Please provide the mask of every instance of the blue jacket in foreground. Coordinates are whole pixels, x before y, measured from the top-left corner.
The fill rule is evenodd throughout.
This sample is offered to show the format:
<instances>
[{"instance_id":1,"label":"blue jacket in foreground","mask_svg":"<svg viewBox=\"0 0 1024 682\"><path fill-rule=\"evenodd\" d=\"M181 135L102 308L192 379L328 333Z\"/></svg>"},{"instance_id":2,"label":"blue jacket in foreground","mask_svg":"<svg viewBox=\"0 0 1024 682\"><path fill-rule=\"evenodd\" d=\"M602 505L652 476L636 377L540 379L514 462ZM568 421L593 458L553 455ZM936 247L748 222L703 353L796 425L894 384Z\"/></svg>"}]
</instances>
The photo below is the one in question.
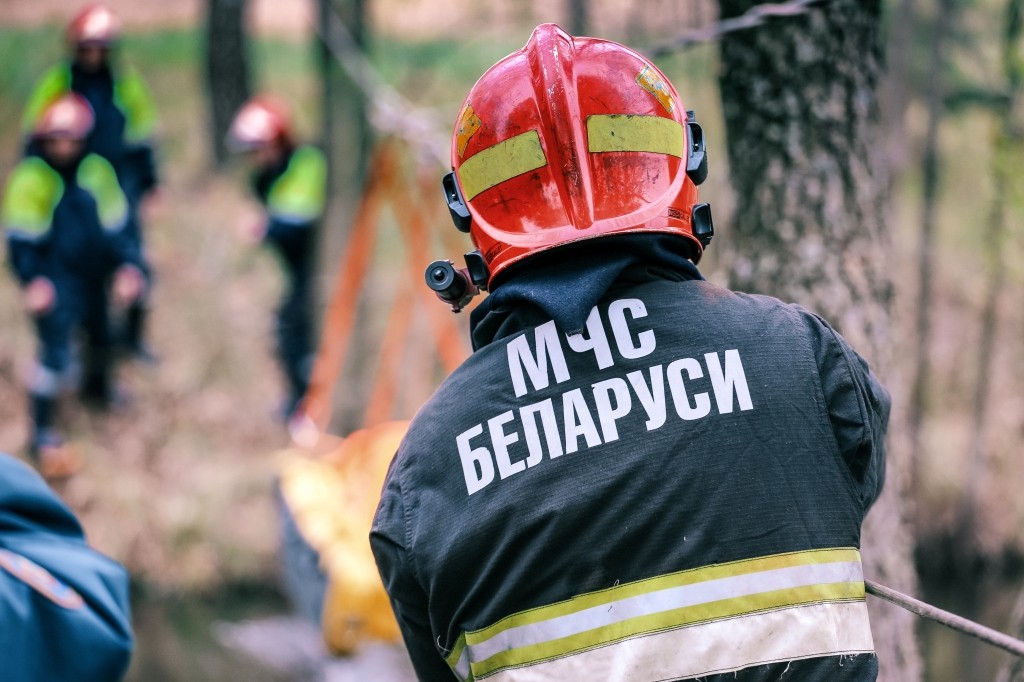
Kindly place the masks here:
<instances>
[{"instance_id":1,"label":"blue jacket in foreground","mask_svg":"<svg viewBox=\"0 0 1024 682\"><path fill-rule=\"evenodd\" d=\"M90 548L74 515L34 471L11 456L0 454L0 643L1 677L7 682L33 682L67 680L104 682L121 680L128 666L133 645L130 616L127 573L120 565Z\"/></svg>"}]
</instances>

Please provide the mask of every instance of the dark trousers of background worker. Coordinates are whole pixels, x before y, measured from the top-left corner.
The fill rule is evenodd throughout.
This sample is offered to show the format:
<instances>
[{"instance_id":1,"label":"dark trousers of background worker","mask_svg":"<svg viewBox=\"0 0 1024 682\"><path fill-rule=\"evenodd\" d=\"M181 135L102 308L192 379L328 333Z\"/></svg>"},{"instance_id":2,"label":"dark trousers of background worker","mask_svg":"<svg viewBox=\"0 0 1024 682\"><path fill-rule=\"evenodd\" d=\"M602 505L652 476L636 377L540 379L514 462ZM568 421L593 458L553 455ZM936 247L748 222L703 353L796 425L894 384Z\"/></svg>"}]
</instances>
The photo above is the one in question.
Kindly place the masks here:
<instances>
[{"instance_id":1,"label":"dark trousers of background worker","mask_svg":"<svg viewBox=\"0 0 1024 682\"><path fill-rule=\"evenodd\" d=\"M133 358L150 363L156 362L157 358L150 349L145 339L146 325L150 307L150 293L152 289L153 274L150 263L141 252L141 242L138 246L144 279L142 294L126 308L118 326L117 342L120 347Z\"/></svg>"},{"instance_id":2,"label":"dark trousers of background worker","mask_svg":"<svg viewBox=\"0 0 1024 682\"><path fill-rule=\"evenodd\" d=\"M152 363L156 359L145 340L146 322L150 306L150 293L152 289L153 271L145 253L142 230L138 212L138 207L143 192L123 180L125 193L129 197L130 219L124 229L132 248L137 252L145 282L142 294L124 310L123 318L119 321L116 342L125 352L136 359Z\"/></svg>"},{"instance_id":3,"label":"dark trousers of background worker","mask_svg":"<svg viewBox=\"0 0 1024 682\"><path fill-rule=\"evenodd\" d=\"M40 446L57 444L56 436L52 430L55 402L59 390L67 382L69 374L75 369L77 360L73 355L73 347L77 332L82 332L82 371L79 386L83 401L98 407L107 407L113 396L111 377L111 336L109 326L108 282L69 277L54 282L56 293L56 304L46 313L34 318L39 344L39 362L30 384L30 406L33 423L32 451L37 452Z\"/></svg>"},{"instance_id":4,"label":"dark trousers of background worker","mask_svg":"<svg viewBox=\"0 0 1024 682\"><path fill-rule=\"evenodd\" d=\"M152 146L145 144L123 145L118 155L110 151L107 156L111 159L128 202L129 218L125 228L125 236L138 255L145 281L142 294L125 309L123 318L118 320L116 344L134 358L153 362L156 358L145 341L145 325L150 307L150 294L153 290L153 268L146 256L142 236L143 229L138 210L143 198L157 186L156 162Z\"/></svg>"},{"instance_id":5,"label":"dark trousers of background worker","mask_svg":"<svg viewBox=\"0 0 1024 682\"><path fill-rule=\"evenodd\" d=\"M278 309L276 323L277 353L288 384L288 395L282 409L282 417L287 420L292 416L307 390L313 362L313 328L311 298L311 277L307 269L299 271L291 271L287 291Z\"/></svg>"}]
</instances>

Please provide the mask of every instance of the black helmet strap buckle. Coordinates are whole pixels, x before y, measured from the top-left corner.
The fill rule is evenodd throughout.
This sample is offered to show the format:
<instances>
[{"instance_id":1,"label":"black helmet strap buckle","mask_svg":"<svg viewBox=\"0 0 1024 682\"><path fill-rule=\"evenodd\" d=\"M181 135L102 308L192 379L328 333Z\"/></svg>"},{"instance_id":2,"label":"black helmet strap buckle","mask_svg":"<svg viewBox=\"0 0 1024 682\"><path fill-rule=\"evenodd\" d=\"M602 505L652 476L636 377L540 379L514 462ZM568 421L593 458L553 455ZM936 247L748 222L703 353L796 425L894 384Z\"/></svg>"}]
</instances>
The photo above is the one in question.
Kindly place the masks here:
<instances>
[{"instance_id":1,"label":"black helmet strap buckle","mask_svg":"<svg viewBox=\"0 0 1024 682\"><path fill-rule=\"evenodd\" d=\"M468 206L461 193L454 170L444 176L442 180L442 186L446 201L455 226L461 232L469 234L470 230L471 218Z\"/></svg>"},{"instance_id":2,"label":"black helmet strap buckle","mask_svg":"<svg viewBox=\"0 0 1024 682\"><path fill-rule=\"evenodd\" d=\"M702 184L708 176L708 162L703 129L696 121L694 110L687 110L687 128L690 147L688 151L686 171L692 182L696 185Z\"/></svg>"}]
</instances>

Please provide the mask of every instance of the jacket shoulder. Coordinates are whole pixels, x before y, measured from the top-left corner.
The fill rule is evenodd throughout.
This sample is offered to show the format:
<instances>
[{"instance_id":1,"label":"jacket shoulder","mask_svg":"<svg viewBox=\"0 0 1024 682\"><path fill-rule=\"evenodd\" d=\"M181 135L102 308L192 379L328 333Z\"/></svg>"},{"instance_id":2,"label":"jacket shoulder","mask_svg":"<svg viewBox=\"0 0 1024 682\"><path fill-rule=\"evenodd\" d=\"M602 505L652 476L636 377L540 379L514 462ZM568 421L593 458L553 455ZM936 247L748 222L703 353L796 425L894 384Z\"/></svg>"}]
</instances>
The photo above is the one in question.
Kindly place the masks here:
<instances>
[{"instance_id":1,"label":"jacket shoulder","mask_svg":"<svg viewBox=\"0 0 1024 682\"><path fill-rule=\"evenodd\" d=\"M106 230L115 230L124 225L128 217L128 204L113 167L106 159L95 153L90 153L80 163L76 178L79 185L91 194L96 202L100 220Z\"/></svg>"},{"instance_id":2,"label":"jacket shoulder","mask_svg":"<svg viewBox=\"0 0 1024 682\"><path fill-rule=\"evenodd\" d=\"M27 134L31 131L48 105L62 95L71 89L71 75L70 66L66 63L58 63L46 70L36 83L30 95L22 117L22 132Z\"/></svg>"},{"instance_id":3,"label":"jacket shoulder","mask_svg":"<svg viewBox=\"0 0 1024 682\"><path fill-rule=\"evenodd\" d=\"M64 183L58 172L39 157L31 156L20 162L9 178L0 211L0 219L9 236L35 239L41 237L49 230L55 209L64 192Z\"/></svg>"}]
</instances>

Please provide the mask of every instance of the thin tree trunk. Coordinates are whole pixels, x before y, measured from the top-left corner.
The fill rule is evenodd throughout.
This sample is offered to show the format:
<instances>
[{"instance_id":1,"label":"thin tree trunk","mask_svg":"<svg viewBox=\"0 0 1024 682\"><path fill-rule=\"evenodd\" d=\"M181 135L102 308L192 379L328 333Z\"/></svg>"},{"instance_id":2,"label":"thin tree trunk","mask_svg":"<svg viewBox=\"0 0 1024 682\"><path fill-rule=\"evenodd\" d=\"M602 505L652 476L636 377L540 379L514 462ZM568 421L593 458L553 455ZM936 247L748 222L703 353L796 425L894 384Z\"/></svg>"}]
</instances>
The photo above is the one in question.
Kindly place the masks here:
<instances>
[{"instance_id":1,"label":"thin tree trunk","mask_svg":"<svg viewBox=\"0 0 1024 682\"><path fill-rule=\"evenodd\" d=\"M977 519L982 473L985 467L985 439L988 409L988 392L992 370L992 355L994 350L999 296L1007 281L1007 264L1001 249L1006 241L1007 223L1007 192L1019 169L1015 167L1012 149L1021 142L1022 131L1017 130L1014 120L1015 111L1019 108L1024 84L1024 67L1019 56L1021 35L1024 30L1024 0L1011 0L1007 3L1002 60L1007 86L1005 102L998 110L998 128L992 143L992 204L984 240L988 279L981 319L981 337L978 343L978 373L975 387L973 425L970 450L968 485L965 497L967 529L971 529Z\"/></svg>"},{"instance_id":2,"label":"thin tree trunk","mask_svg":"<svg viewBox=\"0 0 1024 682\"><path fill-rule=\"evenodd\" d=\"M981 331L977 352L978 362L972 419L972 427L966 484L962 499L958 546L974 544L975 529L979 519L978 501L982 493L982 479L986 464L985 442L987 431L988 397L998 319L998 304L1006 279L1006 264L1003 252L1006 231L1007 193L1019 169L1015 162L1014 150L1019 147L1022 135L1014 122L1021 105L1024 70L1020 57L1022 32L1024 28L1024 0L1009 0L1004 23L1002 60L1006 89L1004 104L998 111L997 130L993 143L992 171L994 190L988 226L983 240L986 258L987 285L981 320Z\"/></svg>"},{"instance_id":3,"label":"thin tree trunk","mask_svg":"<svg viewBox=\"0 0 1024 682\"><path fill-rule=\"evenodd\" d=\"M973 398L972 425L968 453L968 470L962 499L958 533L959 540L956 544L964 552L970 554L977 550L976 527L979 520L978 502L982 488L982 479L986 463L985 440L987 432L988 397L998 319L998 303L1006 278L1006 265L1001 251L1005 229L1007 174L1000 162L1004 154L1005 137L1001 136L997 143L994 173L994 195L985 240L987 283L980 324L981 330L977 350L977 373Z\"/></svg>"},{"instance_id":4,"label":"thin tree trunk","mask_svg":"<svg viewBox=\"0 0 1024 682\"><path fill-rule=\"evenodd\" d=\"M590 35L589 14L588 10L589 0L568 0L568 30L571 35L578 36L583 36Z\"/></svg>"},{"instance_id":5,"label":"thin tree trunk","mask_svg":"<svg viewBox=\"0 0 1024 682\"><path fill-rule=\"evenodd\" d=\"M329 162L328 207L318 237L318 300L324 301L331 287L340 257L345 247L356 208L362 191L372 140L368 111L369 103L367 95L338 62L354 52L365 52L367 0L318 0L319 28L321 39L322 111L323 144ZM336 429L346 433L359 426L362 406L343 399L336 401L334 420ZM350 386L341 396L354 396ZM365 369L373 363L360 363L356 367ZM360 385L356 378L349 377L355 385ZM322 312L326 306L318 304L317 309ZM356 346L360 345L361 339L356 338ZM353 291L353 306L357 302Z\"/></svg>"},{"instance_id":6,"label":"thin tree trunk","mask_svg":"<svg viewBox=\"0 0 1024 682\"><path fill-rule=\"evenodd\" d=\"M886 158L890 176L895 176L904 170L908 164L909 148L907 139L905 118L911 90L910 61L910 47L913 41L917 20L914 0L899 0L887 23L887 69L881 85L879 98L882 112L883 128L886 132Z\"/></svg>"},{"instance_id":7,"label":"thin tree trunk","mask_svg":"<svg viewBox=\"0 0 1024 682\"><path fill-rule=\"evenodd\" d=\"M804 15L777 20L765 27L730 34L721 41L722 65L720 79L732 182L738 201L730 229L721 242L734 289L767 293L802 304L825 316L864 355L884 380L891 376L890 306L892 295L885 216L887 173L880 151L876 89L882 66L880 1L835 0ZM906 475L906 457L889 448L887 486L867 518L862 536L866 575L913 595L917 586L912 556L913 545L904 516L903 485ZM883 680L910 682L920 679L921 668L912 615L870 600L872 628ZM757 3L753 0L718 0L721 18L738 16Z\"/></svg>"},{"instance_id":8,"label":"thin tree trunk","mask_svg":"<svg viewBox=\"0 0 1024 682\"><path fill-rule=\"evenodd\" d=\"M942 74L945 62L945 50L956 7L956 0L939 0L932 36L929 64L927 107L928 116L922 164L922 203L921 226L918 249L918 292L916 304L915 343L915 363L908 415L908 440L910 449L911 481L915 499L921 499L921 477L924 453L922 441L923 423L927 412L930 375L930 345L932 330L931 306L933 291L935 213L938 189L939 169L938 131L941 120L944 92Z\"/></svg>"},{"instance_id":9,"label":"thin tree trunk","mask_svg":"<svg viewBox=\"0 0 1024 682\"><path fill-rule=\"evenodd\" d=\"M232 120L239 107L250 97L251 91L245 28L246 0L208 0L207 4L205 77L210 118L210 147L215 165L222 166L228 155L225 139Z\"/></svg>"},{"instance_id":10,"label":"thin tree trunk","mask_svg":"<svg viewBox=\"0 0 1024 682\"><path fill-rule=\"evenodd\" d=\"M1008 657L993 682L1024 682L1024 658L1013 656ZM1024 638L1024 590L1018 596L1011 615L1011 624L1008 634L1020 638Z\"/></svg>"}]
</instances>

